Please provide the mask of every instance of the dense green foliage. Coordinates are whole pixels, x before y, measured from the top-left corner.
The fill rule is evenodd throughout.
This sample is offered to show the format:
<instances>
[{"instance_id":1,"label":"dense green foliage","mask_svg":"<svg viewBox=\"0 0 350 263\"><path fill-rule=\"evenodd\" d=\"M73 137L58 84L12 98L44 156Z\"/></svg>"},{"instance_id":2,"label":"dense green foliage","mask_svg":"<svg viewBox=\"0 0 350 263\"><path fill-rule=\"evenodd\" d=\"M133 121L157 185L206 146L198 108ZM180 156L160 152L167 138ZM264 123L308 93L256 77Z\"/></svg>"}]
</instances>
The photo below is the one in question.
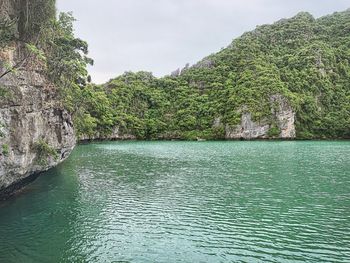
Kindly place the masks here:
<instances>
[{"instance_id":1,"label":"dense green foliage","mask_svg":"<svg viewBox=\"0 0 350 263\"><path fill-rule=\"evenodd\" d=\"M72 113L78 112L83 89L86 85L88 78L87 65L94 62L86 56L88 52L88 46L86 42L74 36L73 25L74 19L70 13L62 13L56 18L55 0L17 0L15 1L7 1L6 10L0 17L0 44L3 48L15 44L21 51L20 56L14 64L6 61L1 61L0 68L0 78L7 74L15 74L19 70L31 70L30 64L36 64L47 77L58 89L64 107ZM5 95L0 88L0 96Z\"/></svg>"},{"instance_id":2,"label":"dense green foliage","mask_svg":"<svg viewBox=\"0 0 350 263\"><path fill-rule=\"evenodd\" d=\"M251 112L254 120L269 120L271 125L269 136L277 136L279 131L271 118L271 108L270 97L275 94L280 94L287 98L296 113L297 138L341 138L350 137L350 10L316 19L307 13L301 13L290 19L284 19L272 25L261 26L237 39L227 48L206 58L190 68L186 67L179 74L158 79L146 72L132 73L128 72L100 86L92 85L85 89L85 100L82 117L77 123L78 133L88 135L112 133L113 127L119 127L123 133L133 134L140 138L178 138L193 139L197 137L206 138L225 138L225 125L235 125L239 123L243 111Z\"/></svg>"},{"instance_id":3,"label":"dense green foliage","mask_svg":"<svg viewBox=\"0 0 350 263\"><path fill-rule=\"evenodd\" d=\"M301 13L290 19L284 19L272 25L259 26L254 31L246 33L232 42L230 46L204 59L192 67L187 66L175 74L157 79L147 72L127 72L103 85L88 84L89 77L86 68L93 61L86 56L88 51L87 43L75 37L72 24L74 20L71 14L62 14L55 18L55 0L18 0L14 2L20 6L17 16L8 16L0 21L0 45L4 46L13 41L23 42L28 54L23 58L34 57L42 63L48 77L59 89L63 105L73 116L78 136L101 137L111 134L117 128L121 134L129 134L141 139L174 138L193 139L197 138L220 139L225 138L225 127L232 127L240 123L242 113L250 112L254 121L269 123L270 129L268 133L269 137L277 137L280 131L271 113L276 105L271 104L271 96L281 95L288 100L296 114L297 138L350 138L350 10L316 19L307 13ZM7 71L14 72L15 68L11 68Z\"/></svg>"},{"instance_id":4,"label":"dense green foliage","mask_svg":"<svg viewBox=\"0 0 350 263\"><path fill-rule=\"evenodd\" d=\"M73 25L74 19L70 13L60 13L58 20L53 20L43 33L45 39L40 47L45 52L46 70L49 79L59 88L61 97L65 107L72 113L78 113L83 89L86 85L89 78L87 70L87 65L94 62L86 56L88 52L88 46L86 42L74 36Z\"/></svg>"}]
</instances>

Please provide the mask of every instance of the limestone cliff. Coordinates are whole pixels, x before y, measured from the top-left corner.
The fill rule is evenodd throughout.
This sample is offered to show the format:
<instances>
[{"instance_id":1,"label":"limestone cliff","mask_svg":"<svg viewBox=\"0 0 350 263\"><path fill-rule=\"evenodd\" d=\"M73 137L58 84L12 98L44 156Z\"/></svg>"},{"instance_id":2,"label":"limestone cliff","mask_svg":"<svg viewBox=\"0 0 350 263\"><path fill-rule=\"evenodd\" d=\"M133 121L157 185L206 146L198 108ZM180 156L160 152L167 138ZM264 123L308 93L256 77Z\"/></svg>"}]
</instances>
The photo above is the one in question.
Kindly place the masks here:
<instances>
[{"instance_id":1,"label":"limestone cliff","mask_svg":"<svg viewBox=\"0 0 350 263\"><path fill-rule=\"evenodd\" d=\"M271 109L271 113L272 119L265 119L258 121L260 122L254 121L253 122L251 113L247 112L243 112L241 119L241 124L233 127L229 126L226 126L226 139L265 139L269 138L292 139L296 138L295 123L295 114L292 108L288 102L283 96L279 95L275 95L270 98ZM277 133L273 135L272 129Z\"/></svg>"},{"instance_id":2,"label":"limestone cliff","mask_svg":"<svg viewBox=\"0 0 350 263\"><path fill-rule=\"evenodd\" d=\"M0 86L2 93L0 101L0 198L4 198L33 178L35 174L46 170L56 165L67 157L75 146L75 139L73 127L70 115L63 109L58 100L56 88L45 78L43 73L35 66L28 64L27 67L22 69L15 73L10 73L0 79ZM4 63L9 61L13 64L16 60L20 59L20 51L17 46L16 48L1 51L0 66L0 70L4 72Z\"/></svg>"},{"instance_id":3,"label":"limestone cliff","mask_svg":"<svg viewBox=\"0 0 350 263\"><path fill-rule=\"evenodd\" d=\"M58 98L58 92L54 85L47 79L40 61L36 60L35 56L28 56L25 50L23 42L19 40L0 46L0 199L5 198L35 178L37 174L56 165L67 157L74 147L76 142L71 117L62 106ZM2 21L21 21L20 11L22 6L21 1L0 0L0 16ZM18 22L16 37L20 38L21 34ZM16 68L7 74L9 68Z\"/></svg>"},{"instance_id":4,"label":"limestone cliff","mask_svg":"<svg viewBox=\"0 0 350 263\"><path fill-rule=\"evenodd\" d=\"M110 140L114 141L121 140L136 140L137 138L136 136L129 133L122 132L118 126L117 126L113 128L112 132L107 134L103 134L99 132L97 132L91 135L86 134L80 135L78 135L78 140L83 142L86 141L95 141L93 140L99 141Z\"/></svg>"}]
</instances>

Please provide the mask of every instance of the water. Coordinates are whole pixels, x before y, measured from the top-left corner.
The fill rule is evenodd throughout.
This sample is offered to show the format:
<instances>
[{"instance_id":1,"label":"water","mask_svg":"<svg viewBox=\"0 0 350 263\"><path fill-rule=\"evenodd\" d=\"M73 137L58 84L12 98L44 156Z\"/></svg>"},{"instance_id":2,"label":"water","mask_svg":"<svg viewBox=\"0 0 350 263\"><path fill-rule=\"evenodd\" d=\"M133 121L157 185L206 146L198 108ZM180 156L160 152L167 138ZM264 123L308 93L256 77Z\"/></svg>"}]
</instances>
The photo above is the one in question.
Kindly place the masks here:
<instances>
[{"instance_id":1,"label":"water","mask_svg":"<svg viewBox=\"0 0 350 263\"><path fill-rule=\"evenodd\" d=\"M68 160L58 167L46 173L19 195L6 202L0 203L0 262L159 262L350 262L350 142L116 142L112 143L99 143L79 146Z\"/></svg>"}]
</instances>

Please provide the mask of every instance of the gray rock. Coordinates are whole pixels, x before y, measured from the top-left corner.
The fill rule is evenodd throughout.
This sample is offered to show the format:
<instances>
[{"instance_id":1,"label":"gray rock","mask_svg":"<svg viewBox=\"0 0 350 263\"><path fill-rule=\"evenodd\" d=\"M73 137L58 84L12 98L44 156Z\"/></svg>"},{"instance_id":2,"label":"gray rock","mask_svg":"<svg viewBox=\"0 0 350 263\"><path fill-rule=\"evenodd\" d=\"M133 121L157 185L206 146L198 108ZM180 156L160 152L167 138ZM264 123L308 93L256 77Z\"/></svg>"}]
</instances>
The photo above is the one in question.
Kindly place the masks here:
<instances>
[{"instance_id":1,"label":"gray rock","mask_svg":"<svg viewBox=\"0 0 350 263\"><path fill-rule=\"evenodd\" d=\"M254 122L250 113L248 112L242 114L241 120L241 124L234 127L226 126L226 139L251 139L264 138L268 138L267 134L269 130L270 126L269 124L259 123Z\"/></svg>"},{"instance_id":2,"label":"gray rock","mask_svg":"<svg viewBox=\"0 0 350 263\"><path fill-rule=\"evenodd\" d=\"M101 140L134 140L138 139L134 135L126 133L120 131L119 127L114 127L113 131L109 134L101 134L98 132L92 135L87 135L87 134L79 136L79 140L82 141Z\"/></svg>"},{"instance_id":3,"label":"gray rock","mask_svg":"<svg viewBox=\"0 0 350 263\"><path fill-rule=\"evenodd\" d=\"M0 88L4 91L6 91L5 96L0 97L0 198L5 198L13 192L28 183L33 176L50 168L56 165L68 157L75 145L76 141L71 117L68 113L62 106L57 97L57 90L44 76L39 67L30 66L22 69L15 73L11 73L0 79ZM37 144L43 142L57 153L57 156L47 156L43 162L40 162ZM6 60L13 64L17 59L18 50L15 48L0 52L0 65ZM0 71L4 73L4 68L0 66Z\"/></svg>"},{"instance_id":4,"label":"gray rock","mask_svg":"<svg viewBox=\"0 0 350 263\"><path fill-rule=\"evenodd\" d=\"M282 96L277 94L270 97L271 111L271 118L276 125L280 132L279 136L276 138L287 139L292 139L296 137L295 124L295 114L292 108L287 99ZM265 139L269 138L269 132L272 125L272 121L266 119L256 122L252 120L252 116L250 112L243 111L241 119L241 124L236 126L232 126L226 125L226 139Z\"/></svg>"},{"instance_id":5,"label":"gray rock","mask_svg":"<svg viewBox=\"0 0 350 263\"><path fill-rule=\"evenodd\" d=\"M277 123L277 127L278 127L281 133L280 132L279 138L286 139L292 139L296 137L295 120L295 113L292 108L288 100L281 95L275 95L271 96L270 101L272 104L277 105L277 109L276 110L273 106L271 110L272 111L272 115L275 119Z\"/></svg>"},{"instance_id":6,"label":"gray rock","mask_svg":"<svg viewBox=\"0 0 350 263\"><path fill-rule=\"evenodd\" d=\"M215 65L214 64L210 57L207 57L205 58L191 67L195 68L211 68Z\"/></svg>"}]
</instances>

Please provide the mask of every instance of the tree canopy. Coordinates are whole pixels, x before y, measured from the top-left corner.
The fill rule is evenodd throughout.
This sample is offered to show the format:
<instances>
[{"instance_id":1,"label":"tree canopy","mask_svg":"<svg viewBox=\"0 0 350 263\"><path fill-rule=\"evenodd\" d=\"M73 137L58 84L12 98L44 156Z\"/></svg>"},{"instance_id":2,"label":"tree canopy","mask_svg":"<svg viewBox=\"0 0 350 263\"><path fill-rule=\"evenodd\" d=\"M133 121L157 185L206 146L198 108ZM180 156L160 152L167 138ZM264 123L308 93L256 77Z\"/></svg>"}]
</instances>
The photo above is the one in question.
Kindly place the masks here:
<instances>
[{"instance_id":1,"label":"tree canopy","mask_svg":"<svg viewBox=\"0 0 350 263\"><path fill-rule=\"evenodd\" d=\"M269 100L272 95L279 94L287 98L296 113L297 138L350 138L350 10L315 19L309 13L301 13L290 19L283 19L271 25L258 26L254 31L248 32L236 39L226 48L215 54L210 55L192 67L187 66L176 74L158 79L146 72L128 72L102 85L92 85L86 90L87 102L83 106L85 121L79 120L78 134L90 134L97 130L101 134L107 134L116 126L120 127L124 132L133 134L140 138L177 138L192 139L198 137L213 139L224 138L224 126L229 125L238 125L241 119L242 109L251 113L254 120L269 119L271 115L271 104Z\"/></svg>"}]
</instances>

